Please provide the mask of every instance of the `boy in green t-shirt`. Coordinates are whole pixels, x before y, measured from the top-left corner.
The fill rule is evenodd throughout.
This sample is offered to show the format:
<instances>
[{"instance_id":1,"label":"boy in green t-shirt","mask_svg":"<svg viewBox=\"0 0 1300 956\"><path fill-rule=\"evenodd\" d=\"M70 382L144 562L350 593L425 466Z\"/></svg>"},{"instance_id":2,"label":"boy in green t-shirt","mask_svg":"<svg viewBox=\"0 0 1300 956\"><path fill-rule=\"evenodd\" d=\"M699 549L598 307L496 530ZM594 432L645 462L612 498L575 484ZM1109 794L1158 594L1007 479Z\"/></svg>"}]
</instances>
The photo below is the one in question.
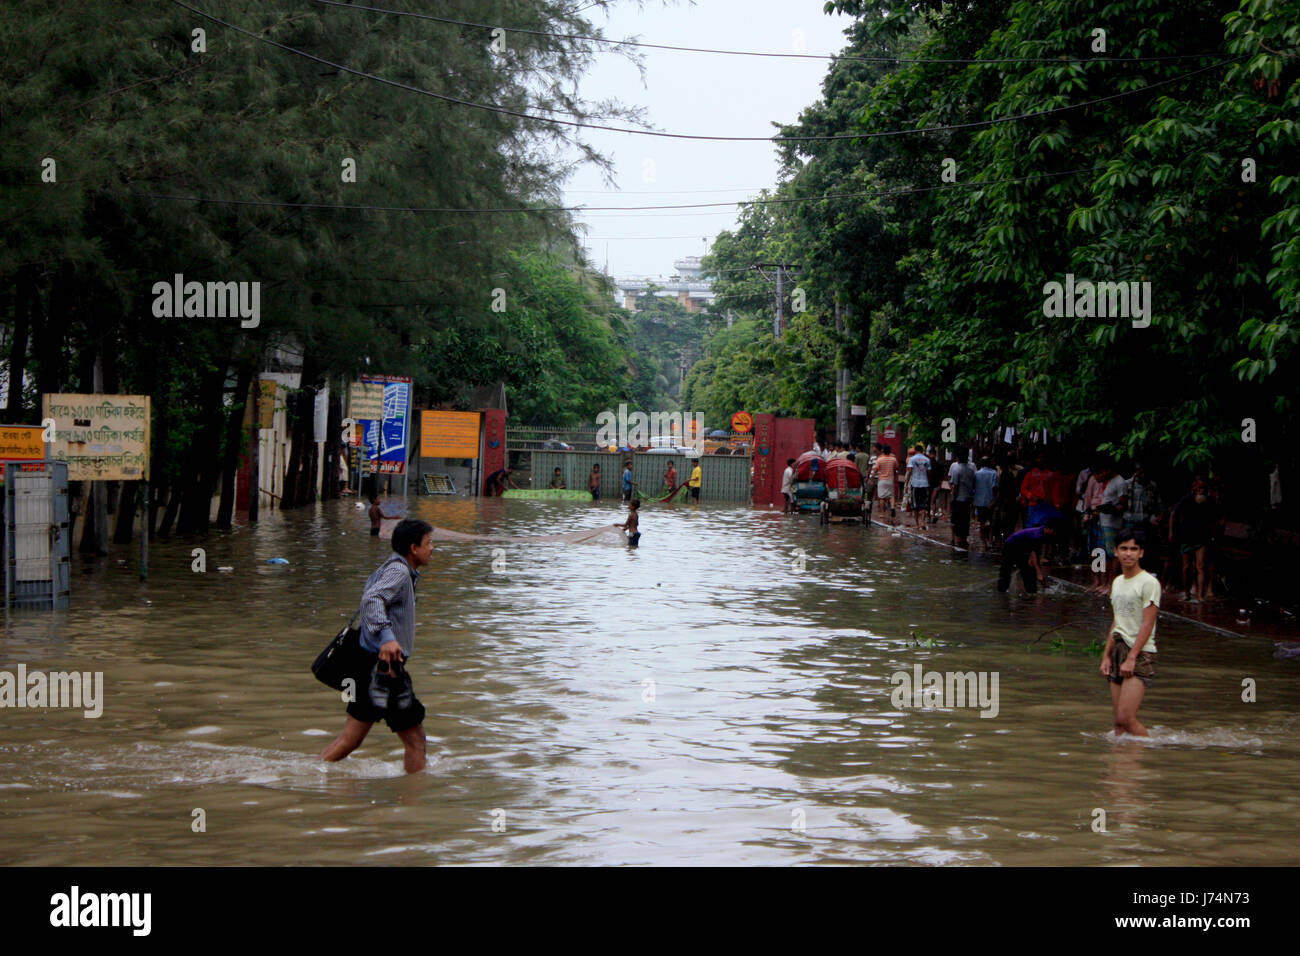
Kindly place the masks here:
<instances>
[{"instance_id":1,"label":"boy in green t-shirt","mask_svg":"<svg viewBox=\"0 0 1300 956\"><path fill-rule=\"evenodd\" d=\"M1149 736L1147 729L1137 718L1137 712L1154 675L1156 648L1154 637L1161 593L1160 584L1154 576L1141 569L1140 562L1144 552L1138 534L1132 530L1119 533L1114 546L1122 573L1112 582L1111 593L1113 619L1102 656L1100 671L1110 682L1116 736L1125 732L1138 736Z\"/></svg>"}]
</instances>

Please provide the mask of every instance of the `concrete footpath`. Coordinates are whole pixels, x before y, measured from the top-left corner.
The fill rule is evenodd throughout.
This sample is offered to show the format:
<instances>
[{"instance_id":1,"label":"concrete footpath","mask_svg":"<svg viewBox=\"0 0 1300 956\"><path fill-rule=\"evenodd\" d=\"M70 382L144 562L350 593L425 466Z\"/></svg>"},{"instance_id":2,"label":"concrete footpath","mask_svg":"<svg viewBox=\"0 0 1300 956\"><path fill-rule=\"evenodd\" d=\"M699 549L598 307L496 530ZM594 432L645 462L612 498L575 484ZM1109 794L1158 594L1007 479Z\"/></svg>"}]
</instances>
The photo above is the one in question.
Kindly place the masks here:
<instances>
[{"instance_id":1,"label":"concrete footpath","mask_svg":"<svg viewBox=\"0 0 1300 956\"><path fill-rule=\"evenodd\" d=\"M1188 602L1169 589L1162 589L1160 616L1176 619L1223 635L1262 638L1281 644L1300 643L1300 629L1295 616L1287 617L1287 611L1273 605L1257 603L1249 605L1230 596L1218 597L1197 603ZM931 521L928 530L920 533L913 527L910 513L899 512L897 526L892 526L873 515L872 523L887 531L894 531L960 552L951 542L951 528L947 517ZM1094 579L1087 565L1044 566L1047 576L1073 590L1088 593ZM977 523L972 522L971 548L969 553L973 559L985 562L990 566L990 587L994 586L994 570L1000 561L1000 550L996 547L986 551L979 539ZM1093 598L1101 605L1107 604L1108 597L1097 595ZM1013 587L1020 586L1013 578Z\"/></svg>"}]
</instances>

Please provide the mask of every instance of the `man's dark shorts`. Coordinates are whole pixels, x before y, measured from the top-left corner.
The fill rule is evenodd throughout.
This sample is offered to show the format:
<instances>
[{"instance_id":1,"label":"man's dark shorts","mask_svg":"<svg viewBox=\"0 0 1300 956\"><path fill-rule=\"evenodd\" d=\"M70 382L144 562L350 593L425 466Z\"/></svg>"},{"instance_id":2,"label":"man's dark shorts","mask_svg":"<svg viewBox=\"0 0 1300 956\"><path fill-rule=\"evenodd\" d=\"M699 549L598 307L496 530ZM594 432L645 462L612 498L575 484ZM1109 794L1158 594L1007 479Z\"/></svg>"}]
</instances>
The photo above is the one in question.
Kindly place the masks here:
<instances>
[{"instance_id":1,"label":"man's dark shorts","mask_svg":"<svg viewBox=\"0 0 1300 956\"><path fill-rule=\"evenodd\" d=\"M698 501L700 497L700 487L694 486L690 488L690 495L693 500Z\"/></svg>"},{"instance_id":2,"label":"man's dark shorts","mask_svg":"<svg viewBox=\"0 0 1300 956\"><path fill-rule=\"evenodd\" d=\"M924 512L929 510L931 490L929 486L919 487L914 486L912 490L914 510Z\"/></svg>"},{"instance_id":3,"label":"man's dark shorts","mask_svg":"<svg viewBox=\"0 0 1300 956\"><path fill-rule=\"evenodd\" d=\"M356 674L356 699L347 705L346 711L349 716L366 723L376 723L381 720L385 721L393 732L398 733L421 724L426 714L423 704L413 696L411 706L400 711L376 709L371 705L368 694L372 670L379 656L374 653L362 653ZM408 683L410 681L409 672L402 669Z\"/></svg>"},{"instance_id":4,"label":"man's dark shorts","mask_svg":"<svg viewBox=\"0 0 1300 956\"><path fill-rule=\"evenodd\" d=\"M968 501L953 501L951 509L951 525L954 536L958 538L967 538L969 533L972 504Z\"/></svg>"},{"instance_id":5,"label":"man's dark shorts","mask_svg":"<svg viewBox=\"0 0 1300 956\"><path fill-rule=\"evenodd\" d=\"M380 528L376 527L372 527L370 530L370 536L380 536Z\"/></svg>"},{"instance_id":6,"label":"man's dark shorts","mask_svg":"<svg viewBox=\"0 0 1300 956\"><path fill-rule=\"evenodd\" d=\"M1122 684L1125 678L1121 676L1120 671L1121 666L1127 658L1131 648L1117 633L1113 636L1114 642L1110 656L1111 666L1111 674L1106 676L1111 683ZM1135 662L1134 675L1142 682L1145 687L1149 688L1154 677L1155 654L1140 651Z\"/></svg>"}]
</instances>

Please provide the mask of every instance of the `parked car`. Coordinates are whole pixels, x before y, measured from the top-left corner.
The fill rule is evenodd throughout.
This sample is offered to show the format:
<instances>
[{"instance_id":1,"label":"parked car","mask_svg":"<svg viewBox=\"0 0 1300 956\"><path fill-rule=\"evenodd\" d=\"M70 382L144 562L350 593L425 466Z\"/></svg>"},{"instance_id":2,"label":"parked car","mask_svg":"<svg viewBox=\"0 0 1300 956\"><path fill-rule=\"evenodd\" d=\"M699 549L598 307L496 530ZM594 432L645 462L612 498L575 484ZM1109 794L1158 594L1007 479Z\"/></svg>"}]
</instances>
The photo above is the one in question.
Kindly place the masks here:
<instances>
[{"instance_id":1,"label":"parked car","mask_svg":"<svg viewBox=\"0 0 1300 956\"><path fill-rule=\"evenodd\" d=\"M660 454L681 455L689 458L698 457L699 453L695 448L678 444L676 439L672 436L658 436L650 439L650 448L644 453L651 454Z\"/></svg>"}]
</instances>

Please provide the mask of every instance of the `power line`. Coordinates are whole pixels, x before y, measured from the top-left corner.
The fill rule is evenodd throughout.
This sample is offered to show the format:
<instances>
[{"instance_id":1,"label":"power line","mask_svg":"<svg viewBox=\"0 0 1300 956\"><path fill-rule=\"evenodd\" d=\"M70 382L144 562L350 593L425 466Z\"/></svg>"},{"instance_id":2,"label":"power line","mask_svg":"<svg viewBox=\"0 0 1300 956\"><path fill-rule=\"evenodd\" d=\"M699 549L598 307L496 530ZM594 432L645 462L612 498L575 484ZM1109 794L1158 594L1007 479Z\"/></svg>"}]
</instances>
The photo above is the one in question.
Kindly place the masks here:
<instances>
[{"instance_id":1,"label":"power line","mask_svg":"<svg viewBox=\"0 0 1300 956\"><path fill-rule=\"evenodd\" d=\"M506 207L492 208L389 206L362 204L342 204L233 199L197 196L180 196L131 192L126 195L148 199L218 204L360 211L431 213L539 213L609 211L673 210L727 206L790 204L796 203L868 198L884 198L958 188L979 188L1043 178L1051 178L1101 170L1102 166L1091 167L1048 173L1040 173L997 180L981 180L902 189L797 197L774 197L769 199L741 200L728 203L714 203L654 206L612 207Z\"/></svg>"},{"instance_id":2,"label":"power line","mask_svg":"<svg viewBox=\"0 0 1300 956\"><path fill-rule=\"evenodd\" d=\"M630 240L642 241L699 240L707 241L707 237L702 237L697 235L683 236L584 236L582 238L584 246L600 242Z\"/></svg>"},{"instance_id":3,"label":"power line","mask_svg":"<svg viewBox=\"0 0 1300 956\"><path fill-rule=\"evenodd\" d=\"M770 187L764 186L752 187L720 187L701 189L663 190L561 190L567 195L675 195L732 192L755 192Z\"/></svg>"},{"instance_id":4,"label":"power line","mask_svg":"<svg viewBox=\"0 0 1300 956\"><path fill-rule=\"evenodd\" d=\"M621 46L671 51L734 56L895 63L967 64L1044 63L1060 64L1097 62L1127 63L1222 57L1219 53L1161 55L1140 57L1066 57L954 58L926 58L747 51L688 47L627 40L617 40L591 35L559 33L458 20L414 12L367 6L334 0L311 0L318 4L342 8L352 11L366 11L421 19L450 25L549 38L575 40Z\"/></svg>"},{"instance_id":5,"label":"power line","mask_svg":"<svg viewBox=\"0 0 1300 956\"><path fill-rule=\"evenodd\" d=\"M408 91L458 105L539 122L588 129L672 139L724 142L770 142L774 143L871 139L891 136L938 132L977 128L1045 116L1111 101L1184 80L1228 64L1248 59L1250 55L1243 55L1168 79L1154 82L1141 87L1069 105L986 120L957 124L908 129L870 132L800 136L725 136L673 133L613 126L541 116L489 104L482 104L423 89L352 68L278 42L237 26L198 9L180 0L170 0L191 12L251 38L344 72Z\"/></svg>"}]
</instances>

